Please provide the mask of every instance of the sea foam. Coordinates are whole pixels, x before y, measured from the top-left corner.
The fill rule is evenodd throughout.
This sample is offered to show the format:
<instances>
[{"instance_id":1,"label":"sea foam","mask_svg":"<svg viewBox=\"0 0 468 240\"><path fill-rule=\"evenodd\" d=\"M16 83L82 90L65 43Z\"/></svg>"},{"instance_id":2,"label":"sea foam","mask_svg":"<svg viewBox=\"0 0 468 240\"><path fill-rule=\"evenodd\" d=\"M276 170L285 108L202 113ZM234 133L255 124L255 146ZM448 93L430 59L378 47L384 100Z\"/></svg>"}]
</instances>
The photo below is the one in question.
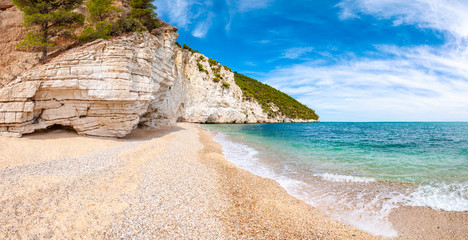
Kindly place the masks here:
<instances>
[{"instance_id":1,"label":"sea foam","mask_svg":"<svg viewBox=\"0 0 468 240\"><path fill-rule=\"evenodd\" d=\"M362 197L356 196L353 197L342 192L334 192L330 189L326 190L314 189L303 181L286 176L280 172L275 172L272 167L262 163L259 158L259 152L255 149L245 144L232 141L225 135L221 133L217 133L213 139L222 145L224 154L227 160L241 168L251 172L256 175L272 179L276 181L290 194L316 207L325 206L330 210L329 214L335 218L375 235L386 237L397 237L398 233L393 227L388 218L392 210L401 206L420 206L429 207L437 210L456 211L468 211L468 182L448 184L436 184L422 185L418 187L413 191L409 193L387 192L382 192L370 198L363 197L368 193L363 193ZM326 181L340 183L340 182L355 183L369 183L378 181L374 178L335 174L336 173L322 173L313 175Z\"/></svg>"},{"instance_id":2,"label":"sea foam","mask_svg":"<svg viewBox=\"0 0 468 240\"><path fill-rule=\"evenodd\" d=\"M288 193L297 198L303 200L309 204L316 207L322 203L324 199L319 199L322 197L317 197L317 192L313 191L305 182L276 173L265 165L261 164L258 157L259 152L255 149L245 144L229 140L225 134L217 133L213 139L223 146L223 152L227 160L233 163L239 167L256 175L272 179L278 182ZM330 213L333 217L352 225L360 229L379 236L388 237L395 237L399 234L386 219L390 210L395 207L393 204L387 205L377 212L371 212L364 208L347 211L346 214L336 214ZM372 182L376 180L372 178L357 177L325 173L319 176L326 180L331 179L330 181L365 182ZM331 203L336 201L328 199Z\"/></svg>"},{"instance_id":3,"label":"sea foam","mask_svg":"<svg viewBox=\"0 0 468 240\"><path fill-rule=\"evenodd\" d=\"M324 180L334 182L347 182L366 183L375 182L376 180L377 179L366 177L360 177L345 175L332 174L328 173L325 173L321 174L314 174L314 176L320 177Z\"/></svg>"},{"instance_id":4,"label":"sea foam","mask_svg":"<svg viewBox=\"0 0 468 240\"><path fill-rule=\"evenodd\" d=\"M408 195L408 200L409 200L407 205L412 206L418 206L429 207L437 210L454 211L468 211L468 182L460 182L458 183L452 183L448 184L440 183L435 183L424 185L419 186L414 192Z\"/></svg>"},{"instance_id":5,"label":"sea foam","mask_svg":"<svg viewBox=\"0 0 468 240\"><path fill-rule=\"evenodd\" d=\"M214 138L214 140L221 144L223 148L223 152L227 160L228 160L236 165L241 168L249 171L257 175L264 177L273 177L273 172L267 168L263 166L258 164L258 157L257 159L258 152L257 150L246 145L238 142L229 141L225 135L221 133L217 133Z\"/></svg>"}]
</instances>

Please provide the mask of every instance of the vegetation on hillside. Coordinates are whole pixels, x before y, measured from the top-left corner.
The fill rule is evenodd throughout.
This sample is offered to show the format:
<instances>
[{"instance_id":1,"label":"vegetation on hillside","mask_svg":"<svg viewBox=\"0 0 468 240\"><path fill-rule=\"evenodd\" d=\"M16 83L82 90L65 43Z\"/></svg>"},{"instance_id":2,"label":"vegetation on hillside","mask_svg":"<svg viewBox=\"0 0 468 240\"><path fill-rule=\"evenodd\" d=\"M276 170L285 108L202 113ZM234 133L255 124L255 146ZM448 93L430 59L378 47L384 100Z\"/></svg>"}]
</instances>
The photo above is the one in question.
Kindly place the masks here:
<instances>
[{"instance_id":1,"label":"vegetation on hillside","mask_svg":"<svg viewBox=\"0 0 468 240\"><path fill-rule=\"evenodd\" d=\"M87 20L89 24L85 29L79 38L80 42L86 42L93 41L100 38L105 39L109 39L112 34L113 29L113 25L118 17L118 13L122 10L117 7L112 5L113 0L87 0L86 3L88 14Z\"/></svg>"},{"instance_id":2,"label":"vegetation on hillside","mask_svg":"<svg viewBox=\"0 0 468 240\"><path fill-rule=\"evenodd\" d=\"M209 74L208 70L204 69L202 64L198 62L197 61L197 66L199 71L202 72L207 73L205 74Z\"/></svg>"},{"instance_id":3,"label":"vegetation on hillside","mask_svg":"<svg viewBox=\"0 0 468 240\"><path fill-rule=\"evenodd\" d=\"M236 83L241 89L246 99L252 99L257 101L270 116L274 116L275 115L274 111L270 108L270 104L272 103L279 108L279 111L284 115L292 119L311 119L318 120L318 116L315 111L302 104L293 98L286 94L268 85L251 78L235 72L234 75Z\"/></svg>"},{"instance_id":4,"label":"vegetation on hillside","mask_svg":"<svg viewBox=\"0 0 468 240\"><path fill-rule=\"evenodd\" d=\"M223 87L228 88L230 87L230 84L226 82L223 82L222 85Z\"/></svg>"},{"instance_id":5,"label":"vegetation on hillside","mask_svg":"<svg viewBox=\"0 0 468 240\"><path fill-rule=\"evenodd\" d=\"M26 36L17 47L22 48L40 48L42 51L41 61L45 60L49 47L54 46L57 42L57 37L69 38L73 36L73 30L80 26L82 26L84 22L84 15L72 11L82 4L83 0L51 0L47 1L37 0L13 0L13 4L17 6L24 14L24 26L28 28L28 31Z\"/></svg>"},{"instance_id":6,"label":"vegetation on hillside","mask_svg":"<svg viewBox=\"0 0 468 240\"><path fill-rule=\"evenodd\" d=\"M144 30L151 31L156 28L159 27L159 21L157 17L155 10L158 8L152 4L152 0L131 0L130 4L131 8L129 18L137 21L142 24L142 25L144 29L138 29L140 30Z\"/></svg>"},{"instance_id":7,"label":"vegetation on hillside","mask_svg":"<svg viewBox=\"0 0 468 240\"><path fill-rule=\"evenodd\" d=\"M308 119L318 120L319 118L315 112L315 111L302 104L293 98L286 94L268 85L251 78L238 73L234 72L235 83L240 87L243 92L244 98L248 100L255 100L261 105L263 109L270 117L274 117L277 113L273 109L275 105L283 115L292 119ZM226 88L230 88L230 84L226 82L225 76L220 73L222 68L227 71L231 71L231 69L222 65L214 59L208 58L207 61L214 75L212 80L218 84L220 81L222 87ZM205 62L205 57L200 55L197 59L197 64L199 72L204 72L208 74L208 72L200 62ZM185 43L183 48L187 49L188 47Z\"/></svg>"},{"instance_id":8,"label":"vegetation on hillside","mask_svg":"<svg viewBox=\"0 0 468 240\"><path fill-rule=\"evenodd\" d=\"M123 10L118 7L113 5L113 0L86 0L86 25L84 15L75 10L83 4L83 0L13 0L13 3L24 13L24 26L28 28L28 33L18 46L19 48L34 50L40 48L43 54L41 60L45 61L49 48L66 39L76 39L75 30L85 24L86 27L78 38L81 43L92 41L100 38L105 39L127 32L140 31L151 31L159 27L159 20L155 11L156 7L152 4L152 0L131 0L130 5L131 9L128 15L120 14Z\"/></svg>"},{"instance_id":9,"label":"vegetation on hillside","mask_svg":"<svg viewBox=\"0 0 468 240\"><path fill-rule=\"evenodd\" d=\"M200 51L196 50L195 50L190 47L185 43L184 43L182 48L188 50L192 53L197 53Z\"/></svg>"}]
</instances>

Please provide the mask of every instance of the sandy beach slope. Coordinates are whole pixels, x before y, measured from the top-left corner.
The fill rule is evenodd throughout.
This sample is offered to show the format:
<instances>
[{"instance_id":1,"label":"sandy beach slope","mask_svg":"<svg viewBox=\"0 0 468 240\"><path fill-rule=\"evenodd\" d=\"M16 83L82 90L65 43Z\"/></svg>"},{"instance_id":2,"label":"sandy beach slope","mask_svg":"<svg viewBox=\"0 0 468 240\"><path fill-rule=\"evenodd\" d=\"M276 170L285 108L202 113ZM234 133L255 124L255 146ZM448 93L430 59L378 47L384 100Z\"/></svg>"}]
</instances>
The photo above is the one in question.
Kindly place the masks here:
<instances>
[{"instance_id":1,"label":"sandy beach slope","mask_svg":"<svg viewBox=\"0 0 468 240\"><path fill-rule=\"evenodd\" d=\"M310 206L288 195L276 182L256 176L235 166L224 158L220 145L213 141L210 133L192 124L180 124L176 126L158 130L136 130L124 139L113 139L82 137L72 131L56 130L32 134L19 139L0 138L0 239L114 239L118 238L131 239L375 239L376 237L329 219Z\"/></svg>"}]
</instances>

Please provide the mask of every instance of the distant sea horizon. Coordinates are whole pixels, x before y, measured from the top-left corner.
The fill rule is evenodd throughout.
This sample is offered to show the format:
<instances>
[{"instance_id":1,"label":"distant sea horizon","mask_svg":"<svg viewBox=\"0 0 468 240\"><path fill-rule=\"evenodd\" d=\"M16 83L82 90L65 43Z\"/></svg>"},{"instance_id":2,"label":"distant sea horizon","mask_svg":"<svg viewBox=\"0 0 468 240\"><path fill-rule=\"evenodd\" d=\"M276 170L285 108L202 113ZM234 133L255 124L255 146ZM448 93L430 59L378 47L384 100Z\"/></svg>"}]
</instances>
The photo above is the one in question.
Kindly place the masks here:
<instances>
[{"instance_id":1,"label":"distant sea horizon","mask_svg":"<svg viewBox=\"0 0 468 240\"><path fill-rule=\"evenodd\" d=\"M215 138L222 146L226 158L240 167L260 176L274 179L293 196L303 200L342 221L374 234L386 237L396 237L398 233L389 220L390 213L393 209L405 206L418 206L447 211L468 211L468 122L461 121L425 122L355 122L329 121L317 123L239 124L202 125L207 129L217 133Z\"/></svg>"}]
</instances>

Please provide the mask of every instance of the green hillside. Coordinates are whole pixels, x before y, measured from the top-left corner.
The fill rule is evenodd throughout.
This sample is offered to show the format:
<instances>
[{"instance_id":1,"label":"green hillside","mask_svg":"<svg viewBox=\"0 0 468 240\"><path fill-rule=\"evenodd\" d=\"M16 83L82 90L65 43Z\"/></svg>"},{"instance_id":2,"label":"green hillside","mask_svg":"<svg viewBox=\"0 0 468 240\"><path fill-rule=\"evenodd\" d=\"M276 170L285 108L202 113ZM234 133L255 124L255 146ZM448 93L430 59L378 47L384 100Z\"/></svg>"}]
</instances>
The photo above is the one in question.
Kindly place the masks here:
<instances>
[{"instance_id":1,"label":"green hillside","mask_svg":"<svg viewBox=\"0 0 468 240\"><path fill-rule=\"evenodd\" d=\"M280 112L284 115L292 119L311 119L318 120L319 116L315 112L315 111L302 104L293 98L286 94L268 85L246 76L238 73L234 73L235 80L237 84L242 90L245 98L248 99L253 99L260 103L266 113L272 116L276 115L274 111L270 109L269 103L274 103L278 107Z\"/></svg>"}]
</instances>

